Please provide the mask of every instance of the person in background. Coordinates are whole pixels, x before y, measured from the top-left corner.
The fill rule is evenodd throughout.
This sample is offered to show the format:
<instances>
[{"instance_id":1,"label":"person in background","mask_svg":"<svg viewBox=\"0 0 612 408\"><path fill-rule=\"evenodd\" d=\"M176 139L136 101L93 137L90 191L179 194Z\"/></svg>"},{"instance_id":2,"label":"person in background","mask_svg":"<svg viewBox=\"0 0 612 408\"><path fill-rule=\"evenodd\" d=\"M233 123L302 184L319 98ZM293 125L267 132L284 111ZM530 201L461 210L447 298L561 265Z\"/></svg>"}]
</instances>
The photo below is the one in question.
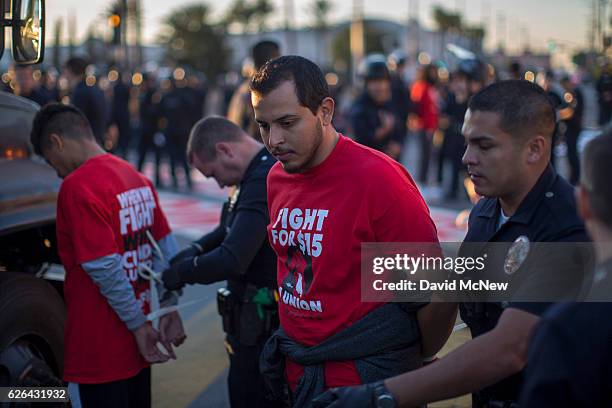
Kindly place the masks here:
<instances>
[{"instance_id":1,"label":"person in background","mask_svg":"<svg viewBox=\"0 0 612 408\"><path fill-rule=\"evenodd\" d=\"M436 90L437 76L437 69L435 65L427 65L420 68L417 79L413 84L411 90L411 98L416 113L418 134L420 149L420 153L417 179L422 185L426 185L428 181L429 168L431 159L434 133L438 128L439 111L438 102L438 95Z\"/></svg>"},{"instance_id":2,"label":"person in background","mask_svg":"<svg viewBox=\"0 0 612 408\"><path fill-rule=\"evenodd\" d=\"M230 101L227 114L228 119L243 129L255 139L260 141L261 139L259 128L254 119L253 109L251 101L251 94L249 89L251 78L254 72L258 71L266 62L281 55L280 46L275 41L265 40L255 44L252 49L252 61L254 66L250 69L255 71L247 73L246 78L234 93Z\"/></svg>"},{"instance_id":3,"label":"person in background","mask_svg":"<svg viewBox=\"0 0 612 408\"><path fill-rule=\"evenodd\" d=\"M565 92L564 99L567 104L568 109L567 118L562 120L565 126L565 139L567 147L567 153L570 169L570 173L569 180L571 184L576 185L580 177L580 163L577 143L582 130L582 126L584 107L584 99L583 94L580 88L575 85L567 75L561 79L560 83Z\"/></svg>"},{"instance_id":4,"label":"person in background","mask_svg":"<svg viewBox=\"0 0 612 408\"><path fill-rule=\"evenodd\" d=\"M138 171L142 171L145 161L148 152L152 150L154 154L154 180L157 188L161 187L160 169L161 159L161 148L155 138L159 130L159 104L161 100L161 94L157 86L156 78L153 73L144 73L143 80L139 103L140 127L140 136L138 150L138 158L137 167Z\"/></svg>"},{"instance_id":5,"label":"person in background","mask_svg":"<svg viewBox=\"0 0 612 408\"><path fill-rule=\"evenodd\" d=\"M63 74L68 81L70 92L70 103L79 109L85 116L89 122L95 137L99 144L106 148L105 137L108 120L108 114L107 104L105 97L101 89L95 84L86 84L86 70L88 65L86 61L79 57L73 57L66 62L64 67Z\"/></svg>"},{"instance_id":6,"label":"person in background","mask_svg":"<svg viewBox=\"0 0 612 408\"><path fill-rule=\"evenodd\" d=\"M33 101L39 105L42 106L54 101L40 86L34 78L34 71L31 66L15 66L14 70L18 87L15 90L15 94Z\"/></svg>"},{"instance_id":7,"label":"person in background","mask_svg":"<svg viewBox=\"0 0 612 408\"><path fill-rule=\"evenodd\" d=\"M400 160L405 136L405 126L392 101L391 78L384 56L377 54L369 55L363 62L359 72L364 82L364 89L362 94L352 107L350 113L351 128L356 141L364 145L383 152L395 160Z\"/></svg>"}]
</instances>

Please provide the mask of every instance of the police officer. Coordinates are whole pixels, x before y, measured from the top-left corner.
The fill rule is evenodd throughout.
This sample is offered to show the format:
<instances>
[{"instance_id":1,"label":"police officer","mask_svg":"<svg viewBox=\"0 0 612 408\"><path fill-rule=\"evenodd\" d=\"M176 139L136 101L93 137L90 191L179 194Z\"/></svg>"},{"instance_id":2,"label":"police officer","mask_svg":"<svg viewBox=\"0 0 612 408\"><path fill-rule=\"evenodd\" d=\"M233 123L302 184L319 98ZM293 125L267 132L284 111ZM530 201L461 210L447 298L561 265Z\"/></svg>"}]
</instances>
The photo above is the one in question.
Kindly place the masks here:
<instances>
[{"instance_id":1,"label":"police officer","mask_svg":"<svg viewBox=\"0 0 612 408\"><path fill-rule=\"evenodd\" d=\"M612 350L610 343L612 336L612 303L609 303L612 297L612 211L612 189L608 177L612 170L612 132L592 140L585 148L582 179L577 192L578 209L596 245L598 267L594 275L593 287L588 299L602 303L577 303L561 304L554 307L544 316L534 337L529 356L524 388L521 394L521 407L595 407L612 406L612 396L609 387L612 382L612 374L609 368L612 363Z\"/></svg>"},{"instance_id":2,"label":"police officer","mask_svg":"<svg viewBox=\"0 0 612 408\"><path fill-rule=\"evenodd\" d=\"M263 146L230 121L220 117L209 117L198 122L192 129L187 148L187 157L191 164L205 176L214 178L220 187L231 186L238 187L224 207L220 225L214 230L193 243L172 260L172 267L164 272L163 279L166 288L178 289L187 284L206 284L227 280L227 287L218 293L219 311L223 319L223 328L227 335L226 346L230 360L228 382L231 407L271 407L273 403L265 399L263 383L259 371L259 356L266 340L278 326L274 289L276 280L276 258L268 242L266 228L269 222L266 194L266 177L275 161Z\"/></svg>"},{"instance_id":3,"label":"police officer","mask_svg":"<svg viewBox=\"0 0 612 408\"><path fill-rule=\"evenodd\" d=\"M557 175L550 164L551 139L555 126L555 113L543 90L528 81L509 80L493 84L479 92L470 101L463 128L467 148L463 158L477 193L483 197L471 212L468 232L459 256L478 256L475 246L484 249L492 247L491 243L520 241L533 242L576 242L589 241L584 226L577 215L573 189L565 180ZM332 390L321 397L318 407L376 407L413 406L473 392L473 407L512 407L517 401L530 338L543 313L552 303L483 303L462 303L460 309L462 318L469 326L473 339L438 361L423 368L381 382L355 387ZM564 285L563 277L580 275L589 261L588 256L577 251L557 251L554 261L559 267L552 271L546 264L549 259L535 259L536 264L528 270L538 272L525 278L519 292L524 288L539 291L558 288L554 296L570 298L576 295L574 285ZM493 271L504 273L505 258L498 258L490 265ZM352 406L354 401L364 401ZM524 259L517 259L519 266Z\"/></svg>"},{"instance_id":4,"label":"police officer","mask_svg":"<svg viewBox=\"0 0 612 408\"><path fill-rule=\"evenodd\" d=\"M350 117L351 127L357 142L385 153L394 159L399 160L405 135L405 127L402 123L402 116L398 113L397 108L392 102L391 76L387 67L386 59L382 55L374 54L367 57L360 67L360 75L365 82L364 90L362 94L351 108Z\"/></svg>"},{"instance_id":5,"label":"police officer","mask_svg":"<svg viewBox=\"0 0 612 408\"><path fill-rule=\"evenodd\" d=\"M170 81L170 87L161 100L159 107L162 126L161 127L165 137L169 152L171 173L174 189L179 189L179 183L177 173L177 168L182 169L185 178L187 190L191 190L192 186L190 171L185 155L185 151L190 129L193 124L193 119L194 115L193 111L194 105L189 90L186 89L187 82L180 76L185 73L178 67L174 73L173 77Z\"/></svg>"},{"instance_id":6,"label":"police officer","mask_svg":"<svg viewBox=\"0 0 612 408\"><path fill-rule=\"evenodd\" d=\"M90 124L95 137L99 144L105 147L105 135L108 116L108 112L106 100L102 91L97 85L88 86L85 81L86 69L88 65L84 59L77 57L72 57L66 63L64 69L64 75L68 81L71 92L70 97L70 102L76 107L83 112Z\"/></svg>"},{"instance_id":7,"label":"police officer","mask_svg":"<svg viewBox=\"0 0 612 408\"><path fill-rule=\"evenodd\" d=\"M269 60L279 57L281 54L280 45L274 41L268 40L263 40L255 44L252 48L251 56L253 64L252 68L254 72L248 72L245 79L232 96L228 106L227 117L228 119L239 126L255 139L260 141L261 137L258 126L255 120L251 100L250 84L252 74L260 69Z\"/></svg>"}]
</instances>

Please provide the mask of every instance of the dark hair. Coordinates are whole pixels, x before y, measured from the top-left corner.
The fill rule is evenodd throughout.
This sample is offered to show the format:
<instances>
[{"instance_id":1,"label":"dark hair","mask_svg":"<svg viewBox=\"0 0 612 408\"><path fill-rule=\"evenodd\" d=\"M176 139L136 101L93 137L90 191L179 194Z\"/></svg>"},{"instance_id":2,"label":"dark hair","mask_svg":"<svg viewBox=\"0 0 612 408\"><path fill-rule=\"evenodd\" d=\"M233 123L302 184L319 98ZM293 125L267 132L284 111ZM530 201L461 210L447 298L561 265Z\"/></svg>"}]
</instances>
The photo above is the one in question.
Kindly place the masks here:
<instances>
[{"instance_id":1,"label":"dark hair","mask_svg":"<svg viewBox=\"0 0 612 408\"><path fill-rule=\"evenodd\" d=\"M216 152L215 147L217 143L224 142L234 142L240 140L244 135L243 130L235 124L224 117L216 116L211 116L198 121L192 128L187 145L187 150L186 152L188 160L191 164L194 155L198 155L205 160L213 160L216 156Z\"/></svg>"},{"instance_id":2,"label":"dark hair","mask_svg":"<svg viewBox=\"0 0 612 408\"><path fill-rule=\"evenodd\" d=\"M82 58L78 57L73 57L68 60L65 64L66 68L67 68L76 76L81 76L81 77L85 75L85 72L88 65L87 61Z\"/></svg>"},{"instance_id":3,"label":"dark hair","mask_svg":"<svg viewBox=\"0 0 612 408\"><path fill-rule=\"evenodd\" d=\"M544 90L539 86L528 81L518 80L506 80L489 85L477 93L471 98L468 107L472 112L478 111L498 113L501 117L500 128L505 132L517 138L523 138L532 133L539 133L551 140L555 128L556 116L554 109Z\"/></svg>"},{"instance_id":4,"label":"dark hair","mask_svg":"<svg viewBox=\"0 0 612 408\"><path fill-rule=\"evenodd\" d=\"M285 81L291 81L294 83L296 92L299 102L302 106L307 107L312 113L316 115L318 109L323 100L330 96L328 85L322 72L318 66L308 59L298 56L283 56L267 62L254 76L251 83L251 91L257 94L264 96L268 94L275 89Z\"/></svg>"},{"instance_id":5,"label":"dark hair","mask_svg":"<svg viewBox=\"0 0 612 408\"><path fill-rule=\"evenodd\" d=\"M50 145L49 135L53 133L66 137L76 139L91 139L95 140L89 122L83 113L77 108L71 105L66 105L58 103L51 103L46 105L38 111L33 120L32 129L30 135L30 141L36 154L42 155L42 151Z\"/></svg>"},{"instance_id":6,"label":"dark hair","mask_svg":"<svg viewBox=\"0 0 612 408\"><path fill-rule=\"evenodd\" d=\"M258 70L267 62L272 59L276 58L280 56L280 48L278 44L274 41L269 40L265 40L257 43L253 46L252 51L252 56L255 69Z\"/></svg>"},{"instance_id":7,"label":"dark hair","mask_svg":"<svg viewBox=\"0 0 612 408\"><path fill-rule=\"evenodd\" d=\"M612 228L612 184L610 181L610 174L612 174L612 131L609 131L595 138L588 143L585 149L582 162L581 185L588 191L592 210L596 217L609 228Z\"/></svg>"}]
</instances>

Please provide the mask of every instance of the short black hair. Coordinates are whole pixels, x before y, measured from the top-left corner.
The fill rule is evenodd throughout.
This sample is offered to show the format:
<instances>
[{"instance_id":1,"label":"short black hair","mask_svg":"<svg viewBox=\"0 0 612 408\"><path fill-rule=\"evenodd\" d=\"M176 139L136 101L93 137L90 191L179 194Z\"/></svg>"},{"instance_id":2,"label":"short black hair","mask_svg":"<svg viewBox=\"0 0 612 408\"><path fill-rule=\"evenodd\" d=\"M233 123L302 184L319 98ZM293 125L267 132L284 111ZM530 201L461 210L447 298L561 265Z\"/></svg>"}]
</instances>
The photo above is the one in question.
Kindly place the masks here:
<instances>
[{"instance_id":1,"label":"short black hair","mask_svg":"<svg viewBox=\"0 0 612 408\"><path fill-rule=\"evenodd\" d=\"M234 142L238 141L243 137L248 137L241 128L232 122L225 118L220 116L211 116L198 121L192 128L187 145L186 153L189 162L193 163L193 156L197 155L204 160L213 160L216 156L216 144L223 142Z\"/></svg>"},{"instance_id":2,"label":"short black hair","mask_svg":"<svg viewBox=\"0 0 612 408\"><path fill-rule=\"evenodd\" d=\"M274 41L270 40L263 40L255 44L252 49L252 57L255 69L258 70L267 62L272 59L276 58L280 56L280 47L278 43Z\"/></svg>"},{"instance_id":3,"label":"short black hair","mask_svg":"<svg viewBox=\"0 0 612 408\"><path fill-rule=\"evenodd\" d=\"M610 181L610 174L612 174L612 131L609 130L601 135L596 137L588 143L584 151L582 163L581 180L581 185L588 191L592 210L597 219L607 226L608 228L612 229L612 184Z\"/></svg>"},{"instance_id":4,"label":"short black hair","mask_svg":"<svg viewBox=\"0 0 612 408\"><path fill-rule=\"evenodd\" d=\"M505 132L518 139L522 139L533 133L538 133L552 140L552 136L555 129L556 116L555 111L545 91L539 86L528 81L520 80L505 80L487 86L473 96L467 106L472 112L477 111L498 113L501 117L500 128Z\"/></svg>"},{"instance_id":5,"label":"short black hair","mask_svg":"<svg viewBox=\"0 0 612 408\"><path fill-rule=\"evenodd\" d=\"M58 103L51 103L46 105L38 111L33 120L32 129L30 135L30 141L34 150L37 155L42 155L43 150L50 145L49 135L53 133L66 137L76 139L95 139L88 120L82 112L77 108L71 105L66 105Z\"/></svg>"},{"instance_id":6,"label":"short black hair","mask_svg":"<svg viewBox=\"0 0 612 408\"><path fill-rule=\"evenodd\" d=\"M313 62L305 58L298 56L283 56L267 62L254 76L251 83L251 91L257 94L265 96L275 89L282 83L286 81L291 81L295 84L296 94L301 105L308 108L312 113L316 115L318 109L324 99L330 96L328 85L320 68Z\"/></svg>"},{"instance_id":7,"label":"short black hair","mask_svg":"<svg viewBox=\"0 0 612 408\"><path fill-rule=\"evenodd\" d=\"M78 57L73 57L68 59L64 66L69 69L75 76L80 76L80 77L84 76L88 63L85 59Z\"/></svg>"}]
</instances>

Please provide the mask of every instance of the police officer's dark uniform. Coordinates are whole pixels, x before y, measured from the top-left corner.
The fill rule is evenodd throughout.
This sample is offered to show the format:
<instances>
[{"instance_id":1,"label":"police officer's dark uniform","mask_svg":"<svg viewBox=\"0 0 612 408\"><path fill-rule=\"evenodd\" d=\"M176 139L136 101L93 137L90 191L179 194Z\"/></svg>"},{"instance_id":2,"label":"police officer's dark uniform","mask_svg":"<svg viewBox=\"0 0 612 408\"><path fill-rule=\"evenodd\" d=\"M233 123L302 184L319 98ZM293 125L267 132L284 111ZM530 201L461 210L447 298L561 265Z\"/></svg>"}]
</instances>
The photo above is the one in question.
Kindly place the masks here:
<instances>
[{"instance_id":1,"label":"police officer's dark uniform","mask_svg":"<svg viewBox=\"0 0 612 408\"><path fill-rule=\"evenodd\" d=\"M394 104L392 91L391 98L386 102L381 104L377 104L368 93L366 88L361 96L356 100L350 110L350 120L351 128L357 142L364 145L380 151L385 151L390 142L395 142L403 146L406 134L405 122L402 118L403 113L399 111L402 107ZM391 84L391 77L384 59L379 60L377 55L372 55L365 60L360 70L360 74L366 81L379 79L388 80ZM387 133L383 139L375 138L376 130L382 126L381 114L389 114L393 116L394 120L394 127Z\"/></svg>"},{"instance_id":2,"label":"police officer's dark uniform","mask_svg":"<svg viewBox=\"0 0 612 408\"><path fill-rule=\"evenodd\" d=\"M460 250L460 256L478 256L484 252L490 243L513 243L520 237L526 237L531 243L544 242L588 242L589 238L582 222L577 215L573 188L549 165L513 215L500 226L500 213L501 209L498 198L482 198L470 213L468 233ZM461 303L460 308L461 318L469 327L473 338L479 336L493 329L504 309L510 307L522 310L540 317L553 303L523 303L507 302L501 303L481 302L479 303ZM473 407L513 407L517 400L522 381L522 373L518 373L495 384L473 394ZM533 269L529 267L530 275L523 277L525 286L533 289L543 285L558 285L557 277L581 274L585 266L589 261L587 255L580 253L578 257L562 253L558 256L567 256L568 261L560 261L568 271L557 270L554 274L546 268L534 268L543 272L534 274ZM488 264L494 266L494 270L504 274L504 255L495 259L489 259ZM565 287L562 281L559 293L567 292L568 298L577 295L579 290L571 294L575 289L569 281Z\"/></svg>"},{"instance_id":3,"label":"police officer's dark uniform","mask_svg":"<svg viewBox=\"0 0 612 408\"><path fill-rule=\"evenodd\" d=\"M545 315L539 325L530 348L529 360L525 373L525 382L521 395L520 404L521 408L560 407L612 407L612 372L610 368L612 364L612 303L607 302L595 303L584 303L566 303L553 306ZM607 292L603 298L609 300L612 295L610 284L611 278L601 288ZM607 270L608 277L612 276L612 259L600 267L600 271Z\"/></svg>"},{"instance_id":4,"label":"police officer's dark uniform","mask_svg":"<svg viewBox=\"0 0 612 408\"><path fill-rule=\"evenodd\" d=\"M71 103L83 112L87 118L98 143L103 147L108 118L108 112L106 100L102 91L97 85L88 86L83 79L74 88L71 95Z\"/></svg>"},{"instance_id":5,"label":"police officer's dark uniform","mask_svg":"<svg viewBox=\"0 0 612 408\"><path fill-rule=\"evenodd\" d=\"M172 261L181 283L199 283L208 284L227 279L228 287L218 291L218 308L223 320L223 328L227 335L226 345L230 359L230 367L228 381L231 407L273 407L274 403L266 400L264 383L259 373L259 356L268 337L278 328L277 299L275 292L276 284L276 257L268 242L266 229L269 222L266 181L269 170L276 161L264 147L250 163L238 188L224 206L220 226L192 244L190 248L181 252ZM168 280L177 279L164 273L164 282L168 288Z\"/></svg>"},{"instance_id":6,"label":"police officer's dark uniform","mask_svg":"<svg viewBox=\"0 0 612 408\"><path fill-rule=\"evenodd\" d=\"M181 168L184 173L187 186L190 191L192 187L192 182L190 174L190 169L187 162L185 153L191 127L192 127L194 115L193 111L194 107L191 99L190 92L185 86L179 87L176 82L172 82L172 87L162 98L159 107L160 116L165 119L164 124L163 132L166 137L167 148L170 156L170 169L174 188L178 190L179 184L176 169Z\"/></svg>"}]
</instances>

